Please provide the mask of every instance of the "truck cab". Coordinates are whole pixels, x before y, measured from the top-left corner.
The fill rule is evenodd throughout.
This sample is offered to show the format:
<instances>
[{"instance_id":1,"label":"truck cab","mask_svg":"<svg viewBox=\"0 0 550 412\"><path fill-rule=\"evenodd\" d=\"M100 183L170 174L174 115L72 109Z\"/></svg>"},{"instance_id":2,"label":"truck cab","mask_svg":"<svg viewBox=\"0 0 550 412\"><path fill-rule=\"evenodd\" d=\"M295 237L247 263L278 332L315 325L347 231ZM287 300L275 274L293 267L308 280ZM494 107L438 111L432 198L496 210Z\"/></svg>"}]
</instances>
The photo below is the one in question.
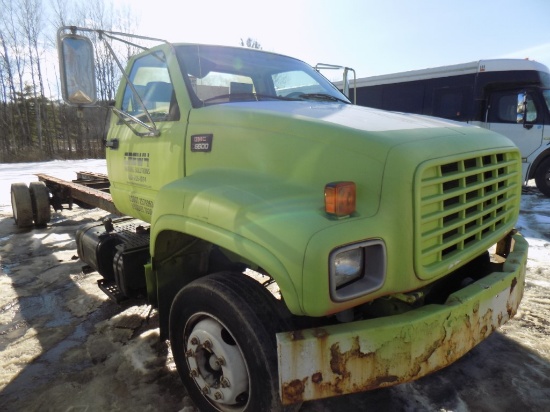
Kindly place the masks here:
<instances>
[{"instance_id":1,"label":"truck cab","mask_svg":"<svg viewBox=\"0 0 550 412\"><path fill-rule=\"evenodd\" d=\"M518 216L521 191L521 155L510 140L491 131L439 119L388 112L356 106L310 65L289 56L242 48L166 42L130 58L116 97L105 146L112 199L124 218L85 228L79 238L79 256L126 293L127 278L141 276L144 296L158 311L161 337L170 340L176 366L191 397L203 411L246 411L277 410L309 400L384 387L414 380L454 362L515 314L523 292L527 244L513 228ZM64 74L89 73L70 90L65 80L65 99L74 105L93 105L90 70L74 70L74 50L87 47L82 28L67 28L58 35ZM146 250L125 259L120 255L131 248L136 238L147 241ZM102 269L114 257L113 270ZM121 270L127 260L133 270Z\"/></svg>"}]
</instances>

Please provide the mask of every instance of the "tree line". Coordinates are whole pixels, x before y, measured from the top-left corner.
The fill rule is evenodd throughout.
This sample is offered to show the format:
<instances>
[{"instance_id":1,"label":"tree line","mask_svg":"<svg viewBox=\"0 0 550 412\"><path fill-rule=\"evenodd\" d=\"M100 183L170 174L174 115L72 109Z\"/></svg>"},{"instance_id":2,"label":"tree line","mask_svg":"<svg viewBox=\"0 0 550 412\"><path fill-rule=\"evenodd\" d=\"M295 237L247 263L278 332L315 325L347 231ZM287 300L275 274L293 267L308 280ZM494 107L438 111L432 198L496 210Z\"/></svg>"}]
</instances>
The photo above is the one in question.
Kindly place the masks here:
<instances>
[{"instance_id":1,"label":"tree line","mask_svg":"<svg viewBox=\"0 0 550 412\"><path fill-rule=\"evenodd\" d=\"M115 7L112 0L0 0L0 163L62 159L99 158L104 156L103 142L108 114L107 105L114 98L120 75L116 64L98 38L91 40L95 42L96 74L99 105L104 109L90 108L78 109L64 104L60 100L56 34L59 27L72 25L131 33L136 31L136 19L127 7ZM120 57L123 63L133 51L128 45L125 50L120 50Z\"/></svg>"}]
</instances>

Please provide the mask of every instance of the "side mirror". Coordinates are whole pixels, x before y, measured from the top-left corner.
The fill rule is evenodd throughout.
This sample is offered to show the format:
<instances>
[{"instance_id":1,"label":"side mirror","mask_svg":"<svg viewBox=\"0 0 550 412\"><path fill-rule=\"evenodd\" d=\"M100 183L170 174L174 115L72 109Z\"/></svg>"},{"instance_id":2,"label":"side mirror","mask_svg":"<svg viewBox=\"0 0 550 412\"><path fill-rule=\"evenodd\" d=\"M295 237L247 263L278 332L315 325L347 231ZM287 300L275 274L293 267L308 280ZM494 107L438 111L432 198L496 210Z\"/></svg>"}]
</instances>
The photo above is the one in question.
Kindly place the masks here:
<instances>
[{"instance_id":1,"label":"side mirror","mask_svg":"<svg viewBox=\"0 0 550 412\"><path fill-rule=\"evenodd\" d=\"M93 45L89 38L73 34L63 34L58 37L58 49L60 69L62 98L68 104L79 106L88 106L93 105L96 101L96 88Z\"/></svg>"},{"instance_id":2,"label":"side mirror","mask_svg":"<svg viewBox=\"0 0 550 412\"><path fill-rule=\"evenodd\" d=\"M519 124L525 123L526 115L526 100L527 96L526 93L522 92L518 93L517 100L517 108L516 112L517 112L516 122Z\"/></svg>"}]
</instances>

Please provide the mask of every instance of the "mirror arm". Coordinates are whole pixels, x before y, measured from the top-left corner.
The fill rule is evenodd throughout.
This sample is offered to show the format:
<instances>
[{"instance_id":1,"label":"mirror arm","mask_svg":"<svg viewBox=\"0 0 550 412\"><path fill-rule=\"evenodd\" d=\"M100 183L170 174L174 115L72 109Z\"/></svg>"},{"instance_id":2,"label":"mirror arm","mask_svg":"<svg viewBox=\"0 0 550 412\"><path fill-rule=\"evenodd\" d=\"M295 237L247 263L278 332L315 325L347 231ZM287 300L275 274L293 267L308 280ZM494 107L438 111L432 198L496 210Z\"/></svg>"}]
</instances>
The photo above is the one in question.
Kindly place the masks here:
<instances>
[{"instance_id":1,"label":"mirror arm","mask_svg":"<svg viewBox=\"0 0 550 412\"><path fill-rule=\"evenodd\" d=\"M137 135L141 137L156 137L160 136L160 132L155 126L151 126L143 122L137 118L115 107L111 107L113 111L122 122L127 126ZM136 130L130 122L134 122L147 129L149 131L144 133Z\"/></svg>"},{"instance_id":2,"label":"mirror arm","mask_svg":"<svg viewBox=\"0 0 550 412\"><path fill-rule=\"evenodd\" d=\"M150 49L149 48L129 41L123 39L119 37L114 36L125 36L138 39L150 41L154 41L162 43L170 43L163 39L149 37L126 33L120 32L114 32L101 30L97 30L100 36L104 36L116 41L118 41L134 47L136 47L145 51Z\"/></svg>"},{"instance_id":3,"label":"mirror arm","mask_svg":"<svg viewBox=\"0 0 550 412\"><path fill-rule=\"evenodd\" d=\"M335 69L339 70L343 69L343 93L346 97L350 98L349 93L349 89L348 74L350 71L353 72L354 78L354 93L353 104L356 104L356 73L354 69L349 67L335 65L322 63L318 63L314 68L318 73L321 70L331 70Z\"/></svg>"},{"instance_id":4,"label":"mirror arm","mask_svg":"<svg viewBox=\"0 0 550 412\"><path fill-rule=\"evenodd\" d=\"M353 68L345 67L344 72L344 84L347 84L348 93L347 96L350 97L349 94L349 79L348 77L349 71L353 72L353 87L354 89L353 104L356 105L357 90L356 81L356 73L354 69Z\"/></svg>"},{"instance_id":5,"label":"mirror arm","mask_svg":"<svg viewBox=\"0 0 550 412\"><path fill-rule=\"evenodd\" d=\"M143 108L149 122L153 124L153 130L157 130L156 125L153 120L143 101L122 65L110 45L106 40L102 39L112 57L113 57L115 61L132 91L137 98L137 100L142 108ZM147 126L148 130L151 126ZM127 116L134 117L129 115Z\"/></svg>"}]
</instances>

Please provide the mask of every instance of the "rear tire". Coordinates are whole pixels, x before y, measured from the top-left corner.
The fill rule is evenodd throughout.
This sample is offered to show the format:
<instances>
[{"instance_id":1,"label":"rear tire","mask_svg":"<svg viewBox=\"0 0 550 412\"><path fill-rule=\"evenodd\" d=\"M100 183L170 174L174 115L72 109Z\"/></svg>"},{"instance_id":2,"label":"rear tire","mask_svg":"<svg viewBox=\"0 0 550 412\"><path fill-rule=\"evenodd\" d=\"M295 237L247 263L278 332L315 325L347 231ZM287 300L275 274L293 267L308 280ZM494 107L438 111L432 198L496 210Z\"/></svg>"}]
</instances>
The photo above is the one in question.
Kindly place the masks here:
<instances>
[{"instance_id":1,"label":"rear tire","mask_svg":"<svg viewBox=\"0 0 550 412\"><path fill-rule=\"evenodd\" d=\"M11 200L13 217L18 228L27 228L33 226L33 214L31 197L29 189L25 183L15 183L11 185Z\"/></svg>"},{"instance_id":2,"label":"rear tire","mask_svg":"<svg viewBox=\"0 0 550 412\"><path fill-rule=\"evenodd\" d=\"M247 276L230 272L222 272L195 280L180 291L172 304L170 316L170 341L175 362L181 378L195 404L202 412L223 411L283 411L279 396L278 369L275 333L289 328L285 308L261 285Z\"/></svg>"},{"instance_id":3,"label":"rear tire","mask_svg":"<svg viewBox=\"0 0 550 412\"><path fill-rule=\"evenodd\" d=\"M43 182L39 181L35 181L30 183L29 191L30 191L34 222L36 226L44 226L50 222L51 218L50 203L49 196L49 192L47 187Z\"/></svg>"},{"instance_id":4,"label":"rear tire","mask_svg":"<svg viewBox=\"0 0 550 412\"><path fill-rule=\"evenodd\" d=\"M535 175L535 180L538 190L548 197L550 197L550 157L542 162L537 168Z\"/></svg>"}]
</instances>

